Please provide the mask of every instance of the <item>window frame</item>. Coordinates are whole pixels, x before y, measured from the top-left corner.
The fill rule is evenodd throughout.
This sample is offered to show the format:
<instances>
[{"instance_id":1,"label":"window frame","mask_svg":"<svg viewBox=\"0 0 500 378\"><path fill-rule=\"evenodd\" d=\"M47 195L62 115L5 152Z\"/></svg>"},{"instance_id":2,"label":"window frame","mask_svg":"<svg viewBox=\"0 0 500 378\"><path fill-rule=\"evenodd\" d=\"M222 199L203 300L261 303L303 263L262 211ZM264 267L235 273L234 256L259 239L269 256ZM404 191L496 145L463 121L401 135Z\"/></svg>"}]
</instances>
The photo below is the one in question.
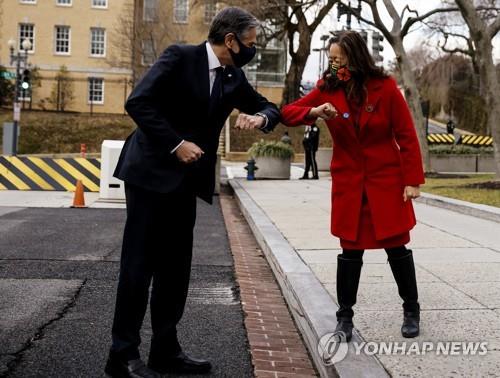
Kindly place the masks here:
<instances>
[{"instance_id":1,"label":"window frame","mask_svg":"<svg viewBox=\"0 0 500 378\"><path fill-rule=\"evenodd\" d=\"M93 58L104 58L106 57L107 47L107 33L105 28L101 27L90 27L90 36L89 52L89 56ZM102 49L103 53L101 54L94 54L92 53L94 40L93 39L93 31L97 31L95 30L99 30L103 31L103 39L102 44L103 48Z\"/></svg>"},{"instance_id":2,"label":"window frame","mask_svg":"<svg viewBox=\"0 0 500 378\"><path fill-rule=\"evenodd\" d=\"M91 2L91 8L96 9L108 9L109 1L110 0L90 0ZM105 5L95 5L94 1L105 1Z\"/></svg>"},{"instance_id":3,"label":"window frame","mask_svg":"<svg viewBox=\"0 0 500 378\"><path fill-rule=\"evenodd\" d=\"M87 104L90 105L104 105L105 91L105 79L102 77L97 77L91 76L93 77L88 77L87 84ZM96 101L90 98L91 94L91 86L94 80L100 80L102 84L101 89L101 101Z\"/></svg>"},{"instance_id":4,"label":"window frame","mask_svg":"<svg viewBox=\"0 0 500 378\"><path fill-rule=\"evenodd\" d=\"M67 25L55 25L54 28L54 55L63 56L70 56L71 54L71 38L72 40L71 31L71 27ZM58 42L57 33L57 29L59 28L64 28L68 29L68 52L61 52L57 51L57 40Z\"/></svg>"},{"instance_id":5,"label":"window frame","mask_svg":"<svg viewBox=\"0 0 500 378\"><path fill-rule=\"evenodd\" d=\"M204 18L204 22L206 25L210 25L212 22L214 18L217 13L217 0L205 0L204 3L204 12L203 16ZM210 15L213 11L213 15L209 21L207 18L208 11L207 13L208 6L212 7L213 5L213 10L211 8L210 13Z\"/></svg>"},{"instance_id":6,"label":"window frame","mask_svg":"<svg viewBox=\"0 0 500 378\"><path fill-rule=\"evenodd\" d=\"M62 1L68 1L66 0L55 0L56 4L56 6L63 7L72 7L73 5L73 0L69 0L69 4L61 3L59 2Z\"/></svg>"},{"instance_id":7,"label":"window frame","mask_svg":"<svg viewBox=\"0 0 500 378\"><path fill-rule=\"evenodd\" d=\"M24 25L30 25L32 28L32 37L27 39L31 40L30 41L32 45L30 50L28 50L28 54L34 54L35 52L35 41L36 31L35 24L33 23L20 22L19 24L18 22L18 33L17 31L18 39L18 47L17 45L18 51L22 51L22 43L24 39L24 38L21 37L21 26Z\"/></svg>"},{"instance_id":8,"label":"window frame","mask_svg":"<svg viewBox=\"0 0 500 378\"><path fill-rule=\"evenodd\" d=\"M188 24L189 18L189 0L174 0L173 3L173 22L176 24ZM185 20L181 20L177 19L177 13L179 8L178 5L179 2L185 3Z\"/></svg>"}]
</instances>

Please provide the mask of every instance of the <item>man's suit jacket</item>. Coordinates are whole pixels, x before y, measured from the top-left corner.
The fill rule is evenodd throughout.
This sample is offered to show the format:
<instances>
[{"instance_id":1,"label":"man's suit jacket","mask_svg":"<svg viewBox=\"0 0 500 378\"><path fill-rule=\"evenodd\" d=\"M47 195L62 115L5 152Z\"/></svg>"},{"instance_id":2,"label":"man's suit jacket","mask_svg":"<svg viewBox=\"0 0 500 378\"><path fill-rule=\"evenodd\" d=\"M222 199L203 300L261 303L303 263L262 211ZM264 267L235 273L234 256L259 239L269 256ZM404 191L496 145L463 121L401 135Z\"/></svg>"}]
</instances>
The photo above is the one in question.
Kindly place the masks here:
<instances>
[{"instance_id":1,"label":"man's suit jacket","mask_svg":"<svg viewBox=\"0 0 500 378\"><path fill-rule=\"evenodd\" d=\"M276 106L257 93L248 82L242 70L233 66L226 66L223 79L223 97L216 107L209 113L210 90L208 60L206 43L197 46L187 45L173 45L167 48L134 89L125 104L125 108L138 127L126 140L115 171L114 176L128 183L150 190L162 193L169 193L179 186L187 174L193 182L197 195L211 204L214 189L216 156L220 132L227 118L235 107L246 114L264 113L268 118L268 123L263 132L270 132L279 121L280 114ZM183 139L197 144L205 153L200 160L192 164L186 164L179 161L172 151Z\"/></svg>"}]
</instances>

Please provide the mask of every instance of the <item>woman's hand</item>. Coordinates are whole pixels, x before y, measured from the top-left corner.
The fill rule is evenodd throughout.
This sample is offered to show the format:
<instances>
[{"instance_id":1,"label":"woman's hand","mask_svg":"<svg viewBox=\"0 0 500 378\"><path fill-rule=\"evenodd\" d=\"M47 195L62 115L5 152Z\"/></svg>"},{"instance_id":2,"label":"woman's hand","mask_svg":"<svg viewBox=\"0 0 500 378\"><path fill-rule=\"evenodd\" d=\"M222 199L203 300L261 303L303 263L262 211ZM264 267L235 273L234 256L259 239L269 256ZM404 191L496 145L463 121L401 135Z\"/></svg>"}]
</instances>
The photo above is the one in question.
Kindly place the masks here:
<instances>
[{"instance_id":1,"label":"woman's hand","mask_svg":"<svg viewBox=\"0 0 500 378\"><path fill-rule=\"evenodd\" d=\"M309 118L321 118L325 120L328 120L332 118L337 116L338 112L337 111L333 105L329 103L325 103L317 107L311 108L311 109L308 115Z\"/></svg>"},{"instance_id":2,"label":"woman's hand","mask_svg":"<svg viewBox=\"0 0 500 378\"><path fill-rule=\"evenodd\" d=\"M418 186L406 186L404 189L403 198L405 203L408 199L415 199L419 197L420 195L420 190Z\"/></svg>"}]
</instances>

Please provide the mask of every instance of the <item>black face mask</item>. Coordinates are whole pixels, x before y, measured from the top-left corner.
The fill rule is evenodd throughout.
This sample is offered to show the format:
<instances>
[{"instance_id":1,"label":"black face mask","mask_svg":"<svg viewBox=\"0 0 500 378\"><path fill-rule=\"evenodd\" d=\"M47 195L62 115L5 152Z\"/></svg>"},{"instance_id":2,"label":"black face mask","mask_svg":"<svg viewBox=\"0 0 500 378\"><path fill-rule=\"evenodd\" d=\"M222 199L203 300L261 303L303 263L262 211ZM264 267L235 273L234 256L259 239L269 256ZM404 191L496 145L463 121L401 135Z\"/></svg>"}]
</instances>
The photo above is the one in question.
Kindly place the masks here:
<instances>
[{"instance_id":1,"label":"black face mask","mask_svg":"<svg viewBox=\"0 0 500 378\"><path fill-rule=\"evenodd\" d=\"M235 33L235 38L239 45L240 49L238 53L233 52L232 49L229 49L233 62L235 66L240 68L249 63L253 59L256 54L256 46L248 47L242 43L239 39Z\"/></svg>"}]
</instances>

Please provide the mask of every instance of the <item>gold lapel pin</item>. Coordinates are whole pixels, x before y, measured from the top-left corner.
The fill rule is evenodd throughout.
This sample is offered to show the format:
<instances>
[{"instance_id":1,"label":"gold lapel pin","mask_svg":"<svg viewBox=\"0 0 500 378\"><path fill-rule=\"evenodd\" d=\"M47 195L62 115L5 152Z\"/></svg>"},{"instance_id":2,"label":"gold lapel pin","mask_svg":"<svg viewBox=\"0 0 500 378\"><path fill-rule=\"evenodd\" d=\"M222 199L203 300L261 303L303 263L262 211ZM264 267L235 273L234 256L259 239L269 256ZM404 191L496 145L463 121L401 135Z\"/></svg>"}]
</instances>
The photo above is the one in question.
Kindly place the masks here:
<instances>
[{"instance_id":1,"label":"gold lapel pin","mask_svg":"<svg viewBox=\"0 0 500 378\"><path fill-rule=\"evenodd\" d=\"M370 113L373 112L374 108L375 107L371 104L368 104L365 109L366 109L366 111Z\"/></svg>"}]
</instances>

